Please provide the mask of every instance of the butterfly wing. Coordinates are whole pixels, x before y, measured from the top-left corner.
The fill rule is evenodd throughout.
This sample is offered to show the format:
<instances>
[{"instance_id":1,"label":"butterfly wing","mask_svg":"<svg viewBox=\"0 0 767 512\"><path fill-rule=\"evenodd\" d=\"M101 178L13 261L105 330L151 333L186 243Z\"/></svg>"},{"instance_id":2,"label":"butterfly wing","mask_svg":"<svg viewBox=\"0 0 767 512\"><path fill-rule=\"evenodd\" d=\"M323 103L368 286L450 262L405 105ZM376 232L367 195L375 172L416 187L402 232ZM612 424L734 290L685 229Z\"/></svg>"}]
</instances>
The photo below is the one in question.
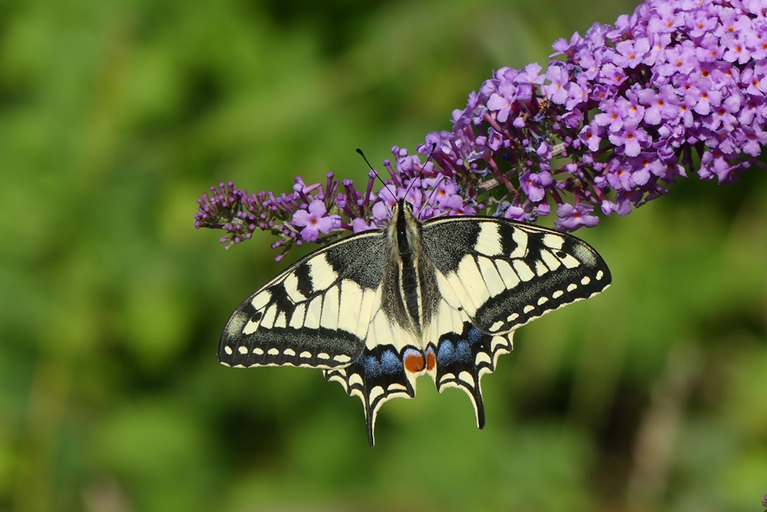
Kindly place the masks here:
<instances>
[{"instance_id":1,"label":"butterfly wing","mask_svg":"<svg viewBox=\"0 0 767 512\"><path fill-rule=\"evenodd\" d=\"M435 320L425 329L425 337L429 340L427 352L433 354L433 362L428 372L434 380L439 392L448 387L456 387L465 391L471 399L475 412L478 427L483 429L485 422L485 415L480 384L480 380L483 375L494 371L500 355L510 352L513 346L513 332L492 335L481 331L463 309L453 307L446 299L440 299Z\"/></svg>"},{"instance_id":2,"label":"butterfly wing","mask_svg":"<svg viewBox=\"0 0 767 512\"><path fill-rule=\"evenodd\" d=\"M360 357L346 367L324 370L326 380L339 382L349 395L355 395L361 399L364 409L369 443L372 447L375 442L375 423L378 411L385 402L395 397L412 398L416 395L416 378L426 368L421 349L416 348L417 341L413 334L404 329L390 318L384 309L378 307L371 322L365 347ZM381 289L379 296L385 292Z\"/></svg>"},{"instance_id":3,"label":"butterfly wing","mask_svg":"<svg viewBox=\"0 0 767 512\"><path fill-rule=\"evenodd\" d=\"M426 221L422 229L424 255L434 264L439 295L436 299L435 314L425 330L426 341L434 352L435 363L429 370L439 391L447 387L457 387L464 390L472 400L479 428L484 427L484 412L480 383L482 375L494 371L499 355L511 351L514 330L532 320L568 304L591 297L607 288L612 280L609 269L599 254L585 242L570 235L551 230L488 217L452 217Z\"/></svg>"},{"instance_id":4,"label":"butterfly wing","mask_svg":"<svg viewBox=\"0 0 767 512\"><path fill-rule=\"evenodd\" d=\"M374 444L375 421L379 408L389 399L397 397L413 398L417 373L406 371L406 366L422 353L415 348L416 338L403 328L382 304L386 299L383 284L390 252L385 236L379 232L367 232L347 238L314 252L295 263L244 301L232 314L221 336L218 353L220 363L235 367L268 366L297 366L323 369L326 380L339 382L348 394L358 396L363 404L370 444Z\"/></svg>"},{"instance_id":5,"label":"butterfly wing","mask_svg":"<svg viewBox=\"0 0 767 512\"><path fill-rule=\"evenodd\" d=\"M373 231L360 234L338 241L310 254L292 265L244 301L233 313L228 321L219 341L218 355L220 363L234 367L288 365L328 369L346 366L358 358L363 351L377 303L383 274L385 237L382 233Z\"/></svg>"}]
</instances>

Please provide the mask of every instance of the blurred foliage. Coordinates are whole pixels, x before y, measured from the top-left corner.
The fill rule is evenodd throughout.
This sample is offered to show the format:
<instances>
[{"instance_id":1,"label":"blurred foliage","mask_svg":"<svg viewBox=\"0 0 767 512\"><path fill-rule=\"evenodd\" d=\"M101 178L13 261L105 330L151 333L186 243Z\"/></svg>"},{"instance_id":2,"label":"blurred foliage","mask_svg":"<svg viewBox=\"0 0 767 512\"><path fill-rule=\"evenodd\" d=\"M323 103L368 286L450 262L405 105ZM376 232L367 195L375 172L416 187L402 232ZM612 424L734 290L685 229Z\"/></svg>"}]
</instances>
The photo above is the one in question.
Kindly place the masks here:
<instances>
[{"instance_id":1,"label":"blurred foliage","mask_svg":"<svg viewBox=\"0 0 767 512\"><path fill-rule=\"evenodd\" d=\"M484 382L488 427L477 431L468 399L457 389L440 396L424 378L417 399L391 401L381 410L376 448L367 446L361 405L315 371L274 368L236 372L216 364L218 334L235 305L279 270L265 235L225 253L216 242L218 234L193 230L194 200L212 184L232 179L247 189L289 190L296 174L315 182L327 171L364 181L367 169L353 150L362 147L378 163L394 144L413 149L429 130L449 129L450 113L499 66L545 62L553 40L632 11L636 2L597 0L286 1L6 0L0 3L0 236L0 511L166 511L347 510L452 511L499 510L754 511L767 491L767 178L757 168L729 188L690 179L673 186L669 195L623 218L608 218L597 229L577 233L598 248L613 270L615 283L605 294L543 318L518 332L516 348Z\"/></svg>"}]
</instances>

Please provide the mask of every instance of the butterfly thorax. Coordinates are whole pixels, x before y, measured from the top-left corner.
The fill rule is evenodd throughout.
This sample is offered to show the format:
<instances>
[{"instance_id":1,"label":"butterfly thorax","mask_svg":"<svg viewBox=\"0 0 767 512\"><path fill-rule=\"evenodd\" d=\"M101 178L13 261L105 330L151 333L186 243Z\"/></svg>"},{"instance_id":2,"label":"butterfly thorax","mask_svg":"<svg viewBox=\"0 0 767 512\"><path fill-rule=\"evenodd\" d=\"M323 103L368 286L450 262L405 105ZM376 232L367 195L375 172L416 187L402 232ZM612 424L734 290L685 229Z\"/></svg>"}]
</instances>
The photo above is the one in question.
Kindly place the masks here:
<instances>
[{"instance_id":1,"label":"butterfly thorax","mask_svg":"<svg viewBox=\"0 0 767 512\"><path fill-rule=\"evenodd\" d=\"M384 277L384 292L389 300L383 302L393 320L402 327L416 334L420 334L431 319L434 305L425 298L435 296L436 280L432 263L425 257L422 244L421 223L414 217L411 205L400 199L393 209L393 219L386 229L388 256L391 262Z\"/></svg>"}]
</instances>

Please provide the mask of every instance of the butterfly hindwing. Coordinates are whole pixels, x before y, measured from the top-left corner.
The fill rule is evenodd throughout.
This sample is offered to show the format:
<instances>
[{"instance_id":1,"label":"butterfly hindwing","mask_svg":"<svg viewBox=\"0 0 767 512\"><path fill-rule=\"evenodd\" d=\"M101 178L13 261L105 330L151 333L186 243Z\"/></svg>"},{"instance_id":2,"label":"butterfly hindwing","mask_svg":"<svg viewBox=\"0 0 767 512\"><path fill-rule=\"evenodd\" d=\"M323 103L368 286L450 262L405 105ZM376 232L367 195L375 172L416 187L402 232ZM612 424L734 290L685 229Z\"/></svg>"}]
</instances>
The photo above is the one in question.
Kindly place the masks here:
<instances>
[{"instance_id":1,"label":"butterfly hindwing","mask_svg":"<svg viewBox=\"0 0 767 512\"><path fill-rule=\"evenodd\" d=\"M481 217L451 217L424 222L422 231L424 256L434 264L440 302L435 315L426 331L436 356L436 366L430 372L440 393L444 387L457 387L464 390L472 400L479 428L485 424L480 381L483 374L494 372L498 356L511 351L514 330L537 317L576 301L585 299L604 290L611 282L610 272L601 257L586 243L572 236L543 228L514 223L501 219Z\"/></svg>"},{"instance_id":2,"label":"butterfly hindwing","mask_svg":"<svg viewBox=\"0 0 767 512\"><path fill-rule=\"evenodd\" d=\"M345 367L324 370L326 380L339 382L349 395L357 396L362 400L366 422L369 442L373 446L375 438L375 422L378 411L385 402L393 398L413 398L416 393L415 379L425 370L425 363L421 350L415 345L419 342L413 335L394 322L380 308L372 320L365 348L360 356L351 364Z\"/></svg>"},{"instance_id":3,"label":"butterfly hindwing","mask_svg":"<svg viewBox=\"0 0 767 512\"><path fill-rule=\"evenodd\" d=\"M369 444L375 445L375 423L378 411L383 403L393 398L413 398L416 392L414 384L402 367L399 356L386 347L378 347L374 350L368 351L348 367L324 370L325 378L329 381L339 382L350 396L358 396L362 402L367 428ZM394 364L387 367L387 362Z\"/></svg>"},{"instance_id":4,"label":"butterfly hindwing","mask_svg":"<svg viewBox=\"0 0 767 512\"><path fill-rule=\"evenodd\" d=\"M433 363L429 371L439 392L448 387L455 387L464 390L471 400L475 413L478 428L484 428L485 416L480 381L482 376L495 370L499 356L511 351L513 346L512 341L513 332L502 335L491 335L483 332L473 324L466 312L452 307L446 301L442 300L437 310L437 316L426 332L427 337L432 340L426 354L433 354Z\"/></svg>"},{"instance_id":5,"label":"butterfly hindwing","mask_svg":"<svg viewBox=\"0 0 767 512\"><path fill-rule=\"evenodd\" d=\"M373 314L378 307L376 301L383 274L385 256L380 233L368 232L344 239L311 254L295 263L244 301L234 312L227 323L219 342L218 357L223 364L240 367L277 365L287 365L326 368L345 366L358 358L363 350Z\"/></svg>"}]
</instances>

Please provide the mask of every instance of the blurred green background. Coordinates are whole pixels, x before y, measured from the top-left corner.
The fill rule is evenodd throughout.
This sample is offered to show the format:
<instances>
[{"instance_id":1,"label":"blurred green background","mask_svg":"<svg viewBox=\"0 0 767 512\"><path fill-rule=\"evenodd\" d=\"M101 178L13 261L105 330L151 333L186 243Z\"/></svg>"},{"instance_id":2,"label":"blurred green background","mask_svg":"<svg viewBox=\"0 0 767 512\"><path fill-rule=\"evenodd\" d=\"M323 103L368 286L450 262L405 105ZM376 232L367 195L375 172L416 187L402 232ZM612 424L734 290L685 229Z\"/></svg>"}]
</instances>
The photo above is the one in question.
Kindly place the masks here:
<instances>
[{"instance_id":1,"label":"blurred green background","mask_svg":"<svg viewBox=\"0 0 767 512\"><path fill-rule=\"evenodd\" d=\"M746 171L741 182L726 188L691 178L671 187L671 194L623 218L609 218L593 230L577 232L598 249L613 269L614 285L604 294L543 318L517 333L515 350L484 383L488 425L478 432L467 396L455 389L438 396L428 377L421 380L417 399L387 402L379 414L376 448L367 445L362 406L317 371L275 368L240 371L219 366L215 354L219 333L234 307L281 268L264 234L227 252L216 242L221 233L193 229L196 198L214 183L230 180L249 190L291 190L293 175L319 182L328 170L363 183L367 168L353 150L360 146L377 165L395 144L413 150L429 130L450 129L450 113L498 67L545 63L553 40L632 11L637 2L609 0L221 1L177 0L1 0L0 5L0 489L0 511L560 511L756 511L767 488L767 183L763 170Z\"/></svg>"}]
</instances>

